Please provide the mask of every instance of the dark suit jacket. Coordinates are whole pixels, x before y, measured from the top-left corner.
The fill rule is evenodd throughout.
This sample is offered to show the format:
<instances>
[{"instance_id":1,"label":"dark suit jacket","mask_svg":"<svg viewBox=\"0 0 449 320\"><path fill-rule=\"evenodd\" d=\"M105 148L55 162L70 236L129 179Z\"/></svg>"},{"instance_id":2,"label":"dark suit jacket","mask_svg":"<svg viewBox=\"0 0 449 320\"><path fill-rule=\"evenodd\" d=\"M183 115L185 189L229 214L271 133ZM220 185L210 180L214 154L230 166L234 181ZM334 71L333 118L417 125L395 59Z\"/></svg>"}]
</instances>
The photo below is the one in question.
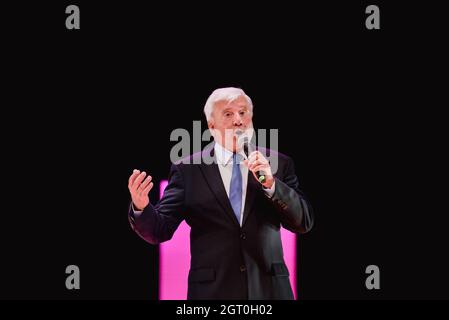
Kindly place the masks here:
<instances>
[{"instance_id":1,"label":"dark suit jacket","mask_svg":"<svg viewBox=\"0 0 449 320\"><path fill-rule=\"evenodd\" d=\"M225 190L217 164L192 164L180 163L172 165L168 185L161 200L155 205L148 205L136 219L130 208L129 217L132 228L145 240L152 244L157 244L171 239L179 224L185 219L191 229L190 239L191 249L191 266L188 279L188 299L293 299L288 270L284 262L280 233L281 226L295 233L304 233L310 230L313 224L312 209L299 188L292 159L279 153L278 171L275 175L275 192L271 199L266 196L251 172L249 173L242 228L238 223ZM214 157L214 147L203 149L203 155ZM190 163L202 156L199 152L189 157ZM267 150L263 152L275 152Z\"/></svg>"}]
</instances>

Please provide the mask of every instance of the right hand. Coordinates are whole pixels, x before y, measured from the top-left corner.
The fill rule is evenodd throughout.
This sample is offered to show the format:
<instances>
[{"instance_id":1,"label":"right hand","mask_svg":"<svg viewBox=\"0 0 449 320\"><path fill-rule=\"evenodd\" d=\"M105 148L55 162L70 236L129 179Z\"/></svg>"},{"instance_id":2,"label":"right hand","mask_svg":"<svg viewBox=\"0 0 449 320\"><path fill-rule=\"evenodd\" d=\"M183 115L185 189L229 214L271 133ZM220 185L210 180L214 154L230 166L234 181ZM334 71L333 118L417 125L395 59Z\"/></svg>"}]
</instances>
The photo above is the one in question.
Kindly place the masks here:
<instances>
[{"instance_id":1,"label":"right hand","mask_svg":"<svg viewBox=\"0 0 449 320\"><path fill-rule=\"evenodd\" d=\"M149 199L148 194L150 190L151 190L153 186L152 178L149 174L145 179L146 174L144 171L140 172L139 170L134 169L132 174L129 178L128 186L135 209L142 211L149 203Z\"/></svg>"}]
</instances>

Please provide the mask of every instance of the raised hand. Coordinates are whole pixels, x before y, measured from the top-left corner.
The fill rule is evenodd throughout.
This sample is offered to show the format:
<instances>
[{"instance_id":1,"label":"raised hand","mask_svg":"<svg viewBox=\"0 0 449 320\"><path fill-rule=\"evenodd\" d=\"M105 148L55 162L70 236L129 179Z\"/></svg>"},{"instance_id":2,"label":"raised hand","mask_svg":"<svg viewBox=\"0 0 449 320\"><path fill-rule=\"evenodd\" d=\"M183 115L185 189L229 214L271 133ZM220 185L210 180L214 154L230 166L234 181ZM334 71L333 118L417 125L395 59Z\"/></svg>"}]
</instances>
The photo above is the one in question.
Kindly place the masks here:
<instances>
[{"instance_id":1,"label":"raised hand","mask_svg":"<svg viewBox=\"0 0 449 320\"><path fill-rule=\"evenodd\" d=\"M129 178L128 186L134 206L137 210L142 210L149 204L149 200L148 193L153 187L152 177L149 174L146 178L146 174L144 171L140 172L140 171L134 168L133 172Z\"/></svg>"}]
</instances>

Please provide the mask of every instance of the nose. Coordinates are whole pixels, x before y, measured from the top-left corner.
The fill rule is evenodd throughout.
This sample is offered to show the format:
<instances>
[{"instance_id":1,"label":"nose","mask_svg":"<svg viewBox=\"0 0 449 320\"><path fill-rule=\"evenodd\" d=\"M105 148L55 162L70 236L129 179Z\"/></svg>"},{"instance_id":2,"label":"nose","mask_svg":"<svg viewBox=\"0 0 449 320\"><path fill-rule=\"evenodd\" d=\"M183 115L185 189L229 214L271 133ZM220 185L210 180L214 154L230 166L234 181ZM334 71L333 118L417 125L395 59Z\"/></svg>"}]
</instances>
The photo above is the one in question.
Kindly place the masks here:
<instances>
[{"instance_id":1,"label":"nose","mask_svg":"<svg viewBox=\"0 0 449 320\"><path fill-rule=\"evenodd\" d=\"M236 127L239 127L243 125L243 123L242 118L240 114L236 113L236 115L234 115L233 121L233 125Z\"/></svg>"}]
</instances>

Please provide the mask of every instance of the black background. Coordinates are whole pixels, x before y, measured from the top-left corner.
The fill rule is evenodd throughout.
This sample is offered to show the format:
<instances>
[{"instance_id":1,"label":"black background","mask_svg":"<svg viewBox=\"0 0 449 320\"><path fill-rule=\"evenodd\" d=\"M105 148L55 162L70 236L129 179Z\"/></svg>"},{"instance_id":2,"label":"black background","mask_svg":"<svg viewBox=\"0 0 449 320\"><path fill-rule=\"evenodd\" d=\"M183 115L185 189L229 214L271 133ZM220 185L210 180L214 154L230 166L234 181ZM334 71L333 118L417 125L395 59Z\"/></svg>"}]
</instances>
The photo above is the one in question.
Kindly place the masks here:
<instances>
[{"instance_id":1,"label":"black background","mask_svg":"<svg viewBox=\"0 0 449 320\"><path fill-rule=\"evenodd\" d=\"M293 157L302 189L310 199L316 215L315 229L299 239L299 295L301 299L415 299L448 298L447 209L439 203L445 196L444 177L438 168L444 148L444 119L440 114L447 104L444 94L447 90L446 33L441 9L436 4L332 2L224 2L146 4L139 2L80 2L3 5L1 22L3 39L2 105L3 183L1 236L0 299L157 299L157 247L147 244L131 231L126 217L129 200L126 180L134 167L150 172L156 181L165 178L169 168L170 132L177 127L192 131L192 120L202 120L202 128L206 128L202 109L209 94L217 87L232 86L242 87L254 101L254 123L257 128L279 128L279 150ZM65 267L73 263L81 268L81 290L71 292L65 288ZM81 30L65 30L65 6L78 3L81 11ZM382 289L370 291L365 288L365 267L371 264L380 266ZM378 4L381 12L381 30L370 31L365 28L366 5ZM158 191L153 189L152 200L156 200Z\"/></svg>"}]
</instances>

